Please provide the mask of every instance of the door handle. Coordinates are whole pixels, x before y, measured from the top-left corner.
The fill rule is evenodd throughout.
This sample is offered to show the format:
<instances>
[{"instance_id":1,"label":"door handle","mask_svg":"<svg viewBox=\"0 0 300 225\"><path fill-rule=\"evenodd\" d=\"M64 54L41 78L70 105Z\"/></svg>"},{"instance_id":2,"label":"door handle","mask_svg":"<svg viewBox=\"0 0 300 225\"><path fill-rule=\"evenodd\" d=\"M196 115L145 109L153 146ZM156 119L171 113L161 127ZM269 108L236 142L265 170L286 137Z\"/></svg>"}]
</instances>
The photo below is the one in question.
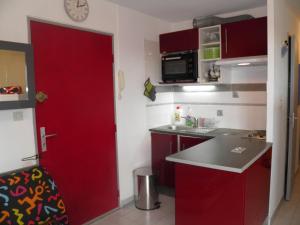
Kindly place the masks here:
<instances>
[{"instance_id":1,"label":"door handle","mask_svg":"<svg viewBox=\"0 0 300 225\"><path fill-rule=\"evenodd\" d=\"M49 138L57 136L57 134L53 133L55 134L51 134L45 135L45 138Z\"/></svg>"},{"instance_id":2,"label":"door handle","mask_svg":"<svg viewBox=\"0 0 300 225\"><path fill-rule=\"evenodd\" d=\"M225 28L225 45L226 55L228 52L228 37L227 28Z\"/></svg>"},{"instance_id":3,"label":"door handle","mask_svg":"<svg viewBox=\"0 0 300 225\"><path fill-rule=\"evenodd\" d=\"M172 151L173 147L173 143L171 142L169 142L169 154L171 155L173 153L173 149Z\"/></svg>"},{"instance_id":4,"label":"door handle","mask_svg":"<svg viewBox=\"0 0 300 225\"><path fill-rule=\"evenodd\" d=\"M41 144L41 148L42 152L48 151L47 150L47 143L46 139L49 138L57 136L58 135L54 133L52 134L46 134L46 128L44 127L40 127L40 132Z\"/></svg>"},{"instance_id":5,"label":"door handle","mask_svg":"<svg viewBox=\"0 0 300 225\"><path fill-rule=\"evenodd\" d=\"M40 155L37 154L29 157L22 158L21 161L28 161L41 159Z\"/></svg>"}]
</instances>

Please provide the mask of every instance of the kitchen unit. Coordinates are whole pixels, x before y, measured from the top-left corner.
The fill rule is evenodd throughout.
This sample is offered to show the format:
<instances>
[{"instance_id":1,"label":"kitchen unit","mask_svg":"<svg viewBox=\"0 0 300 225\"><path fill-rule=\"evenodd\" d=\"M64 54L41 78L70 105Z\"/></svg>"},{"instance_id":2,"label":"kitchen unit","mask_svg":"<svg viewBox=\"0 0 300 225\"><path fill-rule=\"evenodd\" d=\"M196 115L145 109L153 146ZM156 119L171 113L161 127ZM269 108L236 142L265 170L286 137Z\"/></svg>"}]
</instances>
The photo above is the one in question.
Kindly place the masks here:
<instances>
[{"instance_id":1,"label":"kitchen unit","mask_svg":"<svg viewBox=\"0 0 300 225\"><path fill-rule=\"evenodd\" d=\"M266 65L267 61L260 58L267 55L267 17L263 17L253 19L230 23L223 24L209 27L197 28L175 32L163 34L160 35L160 51L163 56L177 52L198 51L198 83L205 83L209 82L220 83L228 82L223 79L219 61L226 60L234 60L239 59L242 64L246 62L248 66L250 61L256 62L257 57L259 62Z\"/></svg>"},{"instance_id":2,"label":"kitchen unit","mask_svg":"<svg viewBox=\"0 0 300 225\"><path fill-rule=\"evenodd\" d=\"M212 129L190 128L182 126L175 127L178 128L174 130L169 126L161 126L161 127L150 129L151 133L151 146L152 166L153 170L157 172L158 178L159 186L173 188L175 187L175 170L174 163L166 161L165 158L175 153L188 149L192 147L200 144L210 139L220 135L235 135L239 134L246 135L249 131L242 130L226 129Z\"/></svg>"},{"instance_id":3,"label":"kitchen unit","mask_svg":"<svg viewBox=\"0 0 300 225\"><path fill-rule=\"evenodd\" d=\"M206 142L186 150L167 157L168 161L176 163L175 167L176 171L175 179L176 191L176 225L198 225L199 223L207 225L214 225L218 224L227 225L262 225L267 218L268 212L270 182L271 160L271 144L261 140L251 139L241 136L230 135L230 136L221 135Z\"/></svg>"}]
</instances>

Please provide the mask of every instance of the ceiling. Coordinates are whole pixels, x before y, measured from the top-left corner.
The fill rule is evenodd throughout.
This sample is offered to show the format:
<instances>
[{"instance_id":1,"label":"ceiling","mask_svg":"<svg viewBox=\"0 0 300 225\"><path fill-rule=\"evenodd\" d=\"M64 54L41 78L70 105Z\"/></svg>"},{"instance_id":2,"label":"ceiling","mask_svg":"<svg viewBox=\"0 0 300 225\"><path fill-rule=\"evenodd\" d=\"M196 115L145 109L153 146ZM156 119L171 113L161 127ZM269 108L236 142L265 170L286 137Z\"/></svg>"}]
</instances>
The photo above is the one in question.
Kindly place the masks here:
<instances>
[{"instance_id":1,"label":"ceiling","mask_svg":"<svg viewBox=\"0 0 300 225\"><path fill-rule=\"evenodd\" d=\"M115 3L144 13L167 21L172 22L177 22L192 19L196 17L203 16L215 15L225 13L241 10L253 8L265 5L267 0L107 0Z\"/></svg>"}]
</instances>

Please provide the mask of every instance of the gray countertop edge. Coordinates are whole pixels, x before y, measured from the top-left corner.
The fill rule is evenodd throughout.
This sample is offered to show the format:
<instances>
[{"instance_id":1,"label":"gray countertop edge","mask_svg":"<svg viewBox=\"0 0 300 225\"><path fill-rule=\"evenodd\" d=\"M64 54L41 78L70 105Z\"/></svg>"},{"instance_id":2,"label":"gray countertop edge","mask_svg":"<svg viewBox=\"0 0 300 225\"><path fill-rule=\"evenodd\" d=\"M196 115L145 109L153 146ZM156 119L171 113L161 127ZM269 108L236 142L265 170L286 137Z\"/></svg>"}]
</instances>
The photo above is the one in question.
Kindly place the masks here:
<instances>
[{"instance_id":1,"label":"gray countertop edge","mask_svg":"<svg viewBox=\"0 0 300 225\"><path fill-rule=\"evenodd\" d=\"M245 165L241 168L228 167L209 163L210 164L206 163L195 162L190 160L180 159L174 158L171 156L166 157L166 160L169 161L173 162L178 163L195 166L207 168L214 169L231 172L238 173L242 173L247 169L255 162L272 147L272 145L271 143L267 143L266 147L251 160Z\"/></svg>"}]
</instances>

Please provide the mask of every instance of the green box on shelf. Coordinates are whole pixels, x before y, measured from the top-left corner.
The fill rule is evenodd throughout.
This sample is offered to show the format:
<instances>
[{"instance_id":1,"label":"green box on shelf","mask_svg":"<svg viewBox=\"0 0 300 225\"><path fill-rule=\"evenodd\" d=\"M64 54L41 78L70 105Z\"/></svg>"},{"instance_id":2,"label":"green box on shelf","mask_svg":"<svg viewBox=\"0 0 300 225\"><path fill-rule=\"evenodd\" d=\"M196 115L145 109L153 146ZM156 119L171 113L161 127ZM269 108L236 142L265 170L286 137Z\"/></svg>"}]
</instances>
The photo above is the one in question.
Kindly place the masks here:
<instances>
[{"instance_id":1,"label":"green box on shelf","mask_svg":"<svg viewBox=\"0 0 300 225\"><path fill-rule=\"evenodd\" d=\"M220 58L220 47L210 47L208 48L204 48L203 51L203 59L213 59Z\"/></svg>"}]
</instances>

